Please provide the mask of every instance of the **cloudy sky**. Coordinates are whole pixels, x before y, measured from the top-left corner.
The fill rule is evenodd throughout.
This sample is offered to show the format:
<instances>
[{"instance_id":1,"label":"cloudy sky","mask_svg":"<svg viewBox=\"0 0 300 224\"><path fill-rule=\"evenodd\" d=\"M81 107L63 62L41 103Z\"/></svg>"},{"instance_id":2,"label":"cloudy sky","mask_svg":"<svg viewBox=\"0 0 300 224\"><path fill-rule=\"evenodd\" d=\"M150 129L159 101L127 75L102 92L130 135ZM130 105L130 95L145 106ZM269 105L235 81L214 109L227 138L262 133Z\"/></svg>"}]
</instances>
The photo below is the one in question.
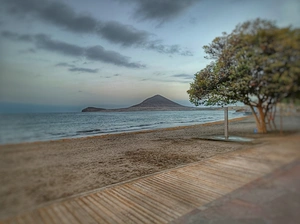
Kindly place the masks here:
<instances>
[{"instance_id":1,"label":"cloudy sky","mask_svg":"<svg viewBox=\"0 0 300 224\"><path fill-rule=\"evenodd\" d=\"M209 61L205 60L202 47L210 42L224 31L231 32L238 23L259 17L265 19L275 20L279 26L300 27L300 2L296 0L83 0L0 0L0 106L5 112L29 107L34 108L38 111L80 111L83 107L92 106L111 108L123 106L130 106L156 94L160 94L177 102L187 105L188 101L187 91L195 73L204 67Z\"/></svg>"}]
</instances>

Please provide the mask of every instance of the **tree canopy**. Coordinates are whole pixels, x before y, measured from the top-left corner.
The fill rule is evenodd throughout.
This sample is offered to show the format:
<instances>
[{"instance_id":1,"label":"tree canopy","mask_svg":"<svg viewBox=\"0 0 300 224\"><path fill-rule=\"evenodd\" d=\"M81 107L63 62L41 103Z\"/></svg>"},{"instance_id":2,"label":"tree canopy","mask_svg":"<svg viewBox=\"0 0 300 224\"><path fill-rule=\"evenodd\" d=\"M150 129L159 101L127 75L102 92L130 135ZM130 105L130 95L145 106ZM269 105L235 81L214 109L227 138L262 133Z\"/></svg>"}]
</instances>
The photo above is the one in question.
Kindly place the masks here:
<instances>
[{"instance_id":1,"label":"tree canopy","mask_svg":"<svg viewBox=\"0 0 300 224\"><path fill-rule=\"evenodd\" d=\"M247 105L249 105L253 112L255 106L257 108L258 116L254 113L256 120L259 132L266 132L266 118L268 113L278 102L287 97L300 97L300 29L294 29L291 27L278 28L274 22L266 20L257 19L239 25L229 34L225 33L221 36L214 39L211 44L204 46L205 53L207 54L206 58L213 60L210 64L195 74L194 81L190 85L188 92L190 97L190 101L196 105L202 104L207 105L224 105L240 101Z\"/></svg>"}]
</instances>

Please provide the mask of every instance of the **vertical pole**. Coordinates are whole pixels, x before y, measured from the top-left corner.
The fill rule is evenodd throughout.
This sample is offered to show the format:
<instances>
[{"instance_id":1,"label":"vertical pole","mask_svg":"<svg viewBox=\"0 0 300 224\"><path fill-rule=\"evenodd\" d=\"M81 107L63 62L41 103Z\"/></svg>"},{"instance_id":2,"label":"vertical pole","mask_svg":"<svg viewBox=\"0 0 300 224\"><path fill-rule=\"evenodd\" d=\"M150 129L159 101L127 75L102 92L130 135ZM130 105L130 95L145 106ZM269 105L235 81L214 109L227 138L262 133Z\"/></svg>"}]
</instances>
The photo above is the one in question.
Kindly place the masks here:
<instances>
[{"instance_id":1,"label":"vertical pole","mask_svg":"<svg viewBox=\"0 0 300 224\"><path fill-rule=\"evenodd\" d=\"M225 133L225 139L228 139L229 135L228 137L228 107L224 107L224 119Z\"/></svg>"},{"instance_id":2,"label":"vertical pole","mask_svg":"<svg viewBox=\"0 0 300 224\"><path fill-rule=\"evenodd\" d=\"M282 135L283 134L283 130L282 119L282 104L280 104L280 134Z\"/></svg>"}]
</instances>

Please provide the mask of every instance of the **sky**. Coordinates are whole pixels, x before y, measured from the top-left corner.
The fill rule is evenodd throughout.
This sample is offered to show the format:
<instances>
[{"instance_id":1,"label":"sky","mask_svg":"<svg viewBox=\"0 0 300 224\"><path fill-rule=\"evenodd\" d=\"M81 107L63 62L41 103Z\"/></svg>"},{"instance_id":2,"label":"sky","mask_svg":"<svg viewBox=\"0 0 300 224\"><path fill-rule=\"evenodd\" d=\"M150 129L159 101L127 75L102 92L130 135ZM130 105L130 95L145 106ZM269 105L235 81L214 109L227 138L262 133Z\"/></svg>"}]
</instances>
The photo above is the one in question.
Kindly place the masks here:
<instances>
[{"instance_id":1,"label":"sky","mask_svg":"<svg viewBox=\"0 0 300 224\"><path fill-rule=\"evenodd\" d=\"M210 61L204 58L203 46L208 44L223 32L229 33L240 23L258 18L275 21L279 27L289 26L300 27L300 1L296 0L83 0L0 0L0 112L50 112L79 111L88 106L109 108L126 107L136 104L151 96L159 94L184 105L189 105L187 91L195 73L205 67Z\"/></svg>"}]
</instances>

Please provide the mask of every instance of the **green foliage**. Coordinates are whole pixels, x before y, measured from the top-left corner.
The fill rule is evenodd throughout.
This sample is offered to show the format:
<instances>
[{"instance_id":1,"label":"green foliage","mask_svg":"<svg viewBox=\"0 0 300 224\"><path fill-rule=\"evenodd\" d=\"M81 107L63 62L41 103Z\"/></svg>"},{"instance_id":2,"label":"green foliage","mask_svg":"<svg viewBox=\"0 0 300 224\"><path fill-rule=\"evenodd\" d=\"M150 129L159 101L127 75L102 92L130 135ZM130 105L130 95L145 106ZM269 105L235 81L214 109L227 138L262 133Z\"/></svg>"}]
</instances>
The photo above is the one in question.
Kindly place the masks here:
<instances>
[{"instance_id":1,"label":"green foliage","mask_svg":"<svg viewBox=\"0 0 300 224\"><path fill-rule=\"evenodd\" d=\"M246 22L237 26L230 35L223 32L223 35L214 39L211 44L204 46L205 53L207 54L206 58L215 60L195 75L194 81L190 86L188 93L190 97L190 101L196 105L202 104L207 105L224 105L240 101L248 105L264 109L264 113L260 116L265 116L269 109L278 102L287 97L299 98L300 94L300 29L292 29L291 27L279 28L271 21L257 19L255 20Z\"/></svg>"},{"instance_id":2,"label":"green foliage","mask_svg":"<svg viewBox=\"0 0 300 224\"><path fill-rule=\"evenodd\" d=\"M246 22L237 26L235 30L230 34L223 33L223 36L215 38L211 44L203 47L208 58L216 60L205 68L195 74L195 78L188 91L190 97L190 101L196 105L203 104L207 105L218 104L224 105L233 102L240 101L246 104L262 104L268 101L277 102L288 96L299 94L299 85L300 63L299 59L300 53L299 29L285 28L277 28L273 22L257 19L258 20Z\"/></svg>"}]
</instances>

